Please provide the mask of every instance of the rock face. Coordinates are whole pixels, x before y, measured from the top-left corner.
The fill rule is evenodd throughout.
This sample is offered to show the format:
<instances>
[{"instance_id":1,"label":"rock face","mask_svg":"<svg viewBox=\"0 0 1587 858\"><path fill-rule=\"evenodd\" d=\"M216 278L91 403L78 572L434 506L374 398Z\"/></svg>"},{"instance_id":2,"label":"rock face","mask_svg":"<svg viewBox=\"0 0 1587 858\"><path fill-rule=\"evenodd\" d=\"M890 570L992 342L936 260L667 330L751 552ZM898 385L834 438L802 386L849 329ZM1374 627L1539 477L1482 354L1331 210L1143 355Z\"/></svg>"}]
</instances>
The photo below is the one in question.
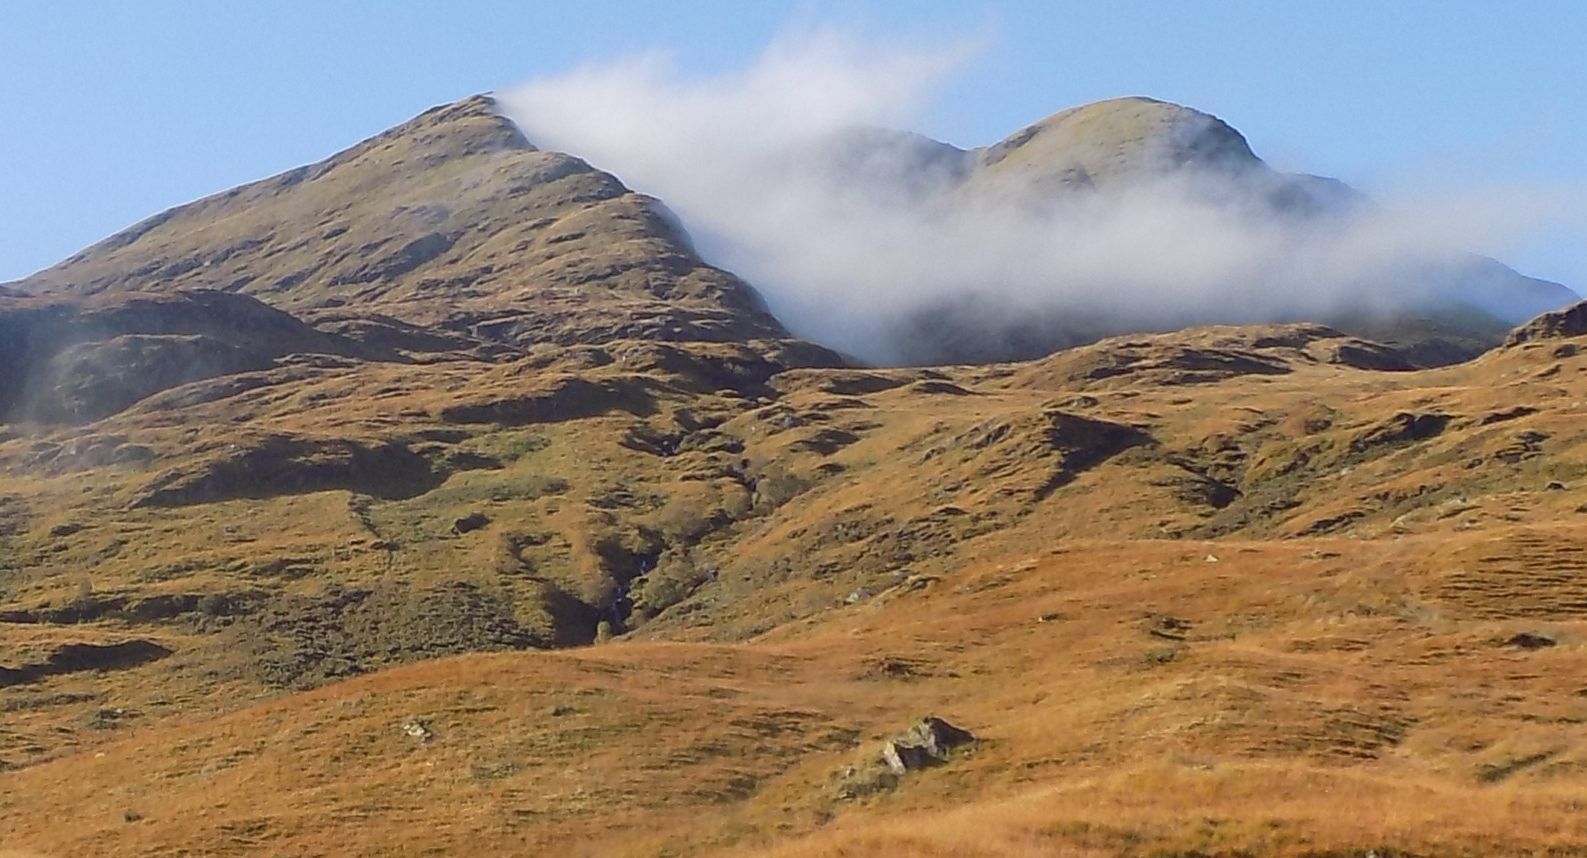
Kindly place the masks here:
<instances>
[{"instance_id":1,"label":"rock face","mask_svg":"<svg viewBox=\"0 0 1587 858\"><path fill-rule=\"evenodd\" d=\"M573 156L536 150L509 121L496 115L492 99L480 95L426 113L326 160L172 209L127 229L12 287L36 294L85 296L120 291L173 292L198 288L253 296L312 322L323 315L347 326L349 316L385 320L371 333L388 339L414 335L403 324L427 327L432 335L455 335L524 347L537 343L602 342L619 339L740 341L787 336L746 283L701 261L664 207Z\"/></svg>"}]
</instances>

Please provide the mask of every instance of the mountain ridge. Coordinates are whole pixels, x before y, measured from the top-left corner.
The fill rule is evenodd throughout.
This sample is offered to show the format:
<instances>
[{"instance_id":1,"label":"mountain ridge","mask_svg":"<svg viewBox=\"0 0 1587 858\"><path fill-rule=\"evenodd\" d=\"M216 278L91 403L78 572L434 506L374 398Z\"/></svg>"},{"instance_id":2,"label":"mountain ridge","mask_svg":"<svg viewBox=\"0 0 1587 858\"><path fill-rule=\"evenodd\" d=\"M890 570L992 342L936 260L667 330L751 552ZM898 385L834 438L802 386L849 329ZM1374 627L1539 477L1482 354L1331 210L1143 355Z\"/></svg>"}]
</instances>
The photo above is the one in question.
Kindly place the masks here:
<instances>
[{"instance_id":1,"label":"mountain ridge","mask_svg":"<svg viewBox=\"0 0 1587 858\"><path fill-rule=\"evenodd\" d=\"M787 336L747 284L700 261L664 209L572 156L539 151L482 95L437 108L320 162L170 209L11 286L32 293L92 294L108 290L214 289L249 294L290 312L309 315L352 307L486 341L516 345L632 335L663 339L746 339ZM610 290L612 301L591 301L586 285Z\"/></svg>"},{"instance_id":2,"label":"mountain ridge","mask_svg":"<svg viewBox=\"0 0 1587 858\"><path fill-rule=\"evenodd\" d=\"M1328 230L1370 208L1369 198L1335 178L1277 172L1256 155L1243 135L1226 121L1193 108L1141 95L1094 102L1060 111L989 146L962 151L970 166L964 169L953 194L969 202L986 196L1041 203L1106 192L1165 177L1186 177L1193 199L1210 195L1221 204L1251 210L1261 219L1298 219ZM1376 283L1373 297L1383 306L1298 309L1264 320L1238 318L1238 310L1211 308L1184 324L1319 321L1392 343L1434 365L1468 359L1498 344L1508 328L1580 298L1564 285L1519 274L1496 260L1471 254L1420 261L1397 276L1427 283L1421 296L1403 283ZM1004 333L977 331L976 308L948 303L938 311L927 310L919 324L955 330L944 318L963 314L970 320L959 335L969 343L1005 340L1030 343L1003 356L1020 360L1104 336L1128 332L1132 321L1087 309L1074 314L1060 303L1011 323ZM929 348L915 351L914 361L937 363L987 359L962 349L935 356ZM1162 332L1177 325L1135 321L1138 330ZM1393 331L1399 318L1409 323L1398 335ZM1417 329L1447 331L1422 338Z\"/></svg>"},{"instance_id":3,"label":"mountain ridge","mask_svg":"<svg viewBox=\"0 0 1587 858\"><path fill-rule=\"evenodd\" d=\"M284 854L893 855L909 858L1046 854L1204 856L1580 854L1587 843L1587 697L1587 433L1587 301L1537 317L1478 358L1425 369L1406 352L1312 321L1127 332L1026 360L933 367L862 367L786 333L745 282L699 259L665 209L576 158L536 152L474 99L313 168L249 186L197 210L175 210L0 297L0 855ZM886 750L927 712L974 735L924 767L893 767ZM915 139L927 171L950 154ZM458 162L408 169L428 155L455 150ZM487 258L507 267L463 277Z\"/></svg>"},{"instance_id":4,"label":"mountain ridge","mask_svg":"<svg viewBox=\"0 0 1587 858\"><path fill-rule=\"evenodd\" d=\"M91 294L109 289L205 288L246 293L315 323L317 316L371 336L400 338L382 318L473 339L477 349L624 338L739 340L788 337L752 286L701 261L684 229L661 202L636 193L576 156L541 151L487 94L440 106L324 160L158 214L10 287L31 293ZM860 128L839 136L816 159L835 175L911 206L1059 201L1168 176L1186 176L1233 204L1276 218L1339 219L1367 204L1338 180L1272 171L1238 131L1215 115L1135 95L1069 107L984 148L962 150L915 135ZM1572 299L1570 291L1476 257L1432 261L1399 275L1431 284L1423 297L1403 284L1378 286L1379 309L1336 311L1321 321L1349 328L1357 316L1374 316L1355 332L1382 338L1397 316L1429 318L1455 335L1391 340L1427 360L1465 359L1495 344L1511 326ZM1131 321L1098 308L1038 307L1013 321L981 316L994 309L972 295L895 321L906 362L929 364L1031 357L1131 329ZM1211 308L1188 324L1256 321ZM1134 322L1136 330L1170 330L1173 323L1147 319ZM1271 321L1306 321L1304 310ZM1000 340L1022 345L1000 352Z\"/></svg>"}]
</instances>

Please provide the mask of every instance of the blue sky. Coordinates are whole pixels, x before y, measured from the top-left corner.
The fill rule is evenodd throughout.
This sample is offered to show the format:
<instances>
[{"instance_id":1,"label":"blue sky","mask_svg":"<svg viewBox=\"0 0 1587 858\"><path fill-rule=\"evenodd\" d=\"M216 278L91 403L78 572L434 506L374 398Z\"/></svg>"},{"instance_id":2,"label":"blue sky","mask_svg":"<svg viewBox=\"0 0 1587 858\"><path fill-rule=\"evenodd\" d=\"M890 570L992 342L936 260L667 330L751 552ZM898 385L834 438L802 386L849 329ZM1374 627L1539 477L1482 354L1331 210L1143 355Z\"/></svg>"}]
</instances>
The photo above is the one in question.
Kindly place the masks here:
<instances>
[{"instance_id":1,"label":"blue sky","mask_svg":"<svg viewBox=\"0 0 1587 858\"><path fill-rule=\"evenodd\" d=\"M1519 185L1587 196L1587 2L1530 0L1510 2L1309 2L883 2L461 2L99 2L19 0L0 5L0 281L20 277L163 208L323 157L432 105L588 63L654 49L670 51L684 68L709 73L746 64L773 36L791 27L841 26L883 39L942 43L970 37L982 47L932 101L915 129L963 146L987 144L1060 108L1114 95L1143 94L1189 104L1228 119L1276 166L1341 177L1371 192L1409 188L1454 192ZM1524 237L1486 248L1527 272L1587 289L1587 204L1547 218Z\"/></svg>"}]
</instances>

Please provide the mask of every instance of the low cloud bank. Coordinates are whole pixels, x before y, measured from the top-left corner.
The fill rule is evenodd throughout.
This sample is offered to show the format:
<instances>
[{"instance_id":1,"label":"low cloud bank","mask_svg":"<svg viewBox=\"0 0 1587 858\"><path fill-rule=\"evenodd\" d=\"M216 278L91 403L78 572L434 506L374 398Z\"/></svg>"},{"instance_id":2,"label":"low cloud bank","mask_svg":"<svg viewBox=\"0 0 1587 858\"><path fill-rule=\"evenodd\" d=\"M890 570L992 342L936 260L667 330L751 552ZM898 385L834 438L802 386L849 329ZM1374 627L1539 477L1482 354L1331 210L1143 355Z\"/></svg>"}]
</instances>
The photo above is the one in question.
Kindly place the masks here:
<instances>
[{"instance_id":1,"label":"low cloud bank","mask_svg":"<svg viewBox=\"0 0 1587 858\"><path fill-rule=\"evenodd\" d=\"M1100 192L1052 193L1050 188L999 187L978 177L977 155L890 128L905 128L970 52L966 47L880 48L849 35L825 33L777 40L746 68L707 76L686 75L664 57L648 56L589 66L502 92L498 102L537 146L577 154L635 189L659 197L681 217L705 258L750 280L792 331L871 361L885 363L1000 354L1011 331L1050 329L1053 344L1111 331L1161 329L1196 323L1265 321L1367 314L1459 298L1510 319L1532 315L1547 300L1536 289L1477 263L1461 251L1519 233L1543 212L1528 194L1495 193L1351 205L1347 216L1290 216L1261 200L1262 187L1230 187L1229 176L1182 171L1138 176ZM938 342L949 338L963 346L944 353Z\"/></svg>"}]
</instances>

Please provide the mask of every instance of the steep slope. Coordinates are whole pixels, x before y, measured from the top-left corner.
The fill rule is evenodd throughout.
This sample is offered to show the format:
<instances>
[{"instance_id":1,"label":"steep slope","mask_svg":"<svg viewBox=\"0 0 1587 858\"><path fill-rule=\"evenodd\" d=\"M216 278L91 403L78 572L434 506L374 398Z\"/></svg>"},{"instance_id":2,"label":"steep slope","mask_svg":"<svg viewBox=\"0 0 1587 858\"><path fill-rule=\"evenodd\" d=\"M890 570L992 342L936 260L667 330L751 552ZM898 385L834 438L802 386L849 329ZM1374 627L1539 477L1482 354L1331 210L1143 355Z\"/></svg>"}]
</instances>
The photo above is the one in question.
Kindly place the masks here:
<instances>
[{"instance_id":1,"label":"steep slope","mask_svg":"<svg viewBox=\"0 0 1587 858\"><path fill-rule=\"evenodd\" d=\"M118 234L13 286L37 294L93 295L109 291L219 290L249 295L307 319L345 322L351 334L367 329L370 315L520 347L541 343L598 342L623 338L734 341L787 336L746 284L701 262L664 208L572 156L536 150L511 123L496 114L491 99L480 96L435 109L326 160L173 209Z\"/></svg>"},{"instance_id":2,"label":"steep slope","mask_svg":"<svg viewBox=\"0 0 1587 858\"><path fill-rule=\"evenodd\" d=\"M246 296L204 291L157 293L117 292L81 300L59 297L37 298L0 295L0 364L7 371L0 379L0 422L89 422L116 412L153 393L200 379L268 368L287 355L326 355L395 358L351 340L322 332Z\"/></svg>"},{"instance_id":3,"label":"steep slope","mask_svg":"<svg viewBox=\"0 0 1587 858\"><path fill-rule=\"evenodd\" d=\"M790 366L837 364L837 355L791 339L744 282L699 260L665 209L569 155L537 151L483 96L440 107L326 160L173 209L126 230L0 293L0 363L10 370L0 386L0 421L85 422L112 414L151 395L199 379L268 370L299 354L384 361L514 361L538 347L640 338L654 341L739 343Z\"/></svg>"}]
</instances>

